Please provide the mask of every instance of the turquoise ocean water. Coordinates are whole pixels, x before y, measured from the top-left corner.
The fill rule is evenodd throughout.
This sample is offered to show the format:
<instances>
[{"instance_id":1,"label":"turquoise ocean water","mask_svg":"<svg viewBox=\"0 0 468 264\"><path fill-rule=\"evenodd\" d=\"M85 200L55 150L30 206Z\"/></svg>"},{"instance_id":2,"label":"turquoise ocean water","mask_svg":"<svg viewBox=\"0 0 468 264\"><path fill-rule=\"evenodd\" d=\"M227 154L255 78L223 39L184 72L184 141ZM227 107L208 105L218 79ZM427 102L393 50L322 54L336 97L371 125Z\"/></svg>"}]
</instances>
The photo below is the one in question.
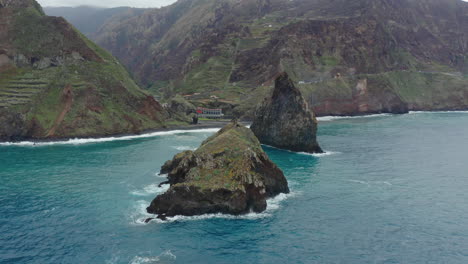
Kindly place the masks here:
<instances>
[{"instance_id":1,"label":"turquoise ocean water","mask_svg":"<svg viewBox=\"0 0 468 264\"><path fill-rule=\"evenodd\" d=\"M189 132L157 133L151 136L121 140L77 140L63 144L0 144L0 263L271 263L405 263L468 264L468 113L455 113L421 113L341 119L323 118L319 129L319 141L328 154L316 156L289 152L264 147L270 157L286 174L292 193L271 199L266 212L238 217L215 215L196 217L180 217L164 223L156 221L149 224L141 223L147 216L144 209L158 193L166 190L156 185L165 179L157 175L162 164L180 151L195 148L215 130Z\"/></svg>"}]
</instances>

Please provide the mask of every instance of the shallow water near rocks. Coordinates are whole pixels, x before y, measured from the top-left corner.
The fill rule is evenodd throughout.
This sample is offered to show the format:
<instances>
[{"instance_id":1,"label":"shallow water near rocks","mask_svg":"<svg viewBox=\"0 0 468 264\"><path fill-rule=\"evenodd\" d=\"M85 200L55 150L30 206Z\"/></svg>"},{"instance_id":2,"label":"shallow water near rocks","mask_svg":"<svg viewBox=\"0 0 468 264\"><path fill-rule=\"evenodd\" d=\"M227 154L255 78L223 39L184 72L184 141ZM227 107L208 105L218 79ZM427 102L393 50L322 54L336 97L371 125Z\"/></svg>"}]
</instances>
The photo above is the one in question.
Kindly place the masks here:
<instances>
[{"instance_id":1,"label":"shallow water near rocks","mask_svg":"<svg viewBox=\"0 0 468 264\"><path fill-rule=\"evenodd\" d=\"M148 224L141 223L147 216L144 209L156 195L168 188L157 186L165 177L157 174L161 165L175 154L185 149L195 149L214 130L165 134L115 141L97 141L87 144L8 145L0 145L0 263L357 263L468 263L468 113L415 113L398 116L377 116L361 118L322 119L319 129L319 141L329 155L311 155L295 153L264 147L271 159L283 169L288 179L292 193L269 200L267 212L238 217L219 215L192 217L179 217L166 222L154 221Z\"/></svg>"}]
</instances>

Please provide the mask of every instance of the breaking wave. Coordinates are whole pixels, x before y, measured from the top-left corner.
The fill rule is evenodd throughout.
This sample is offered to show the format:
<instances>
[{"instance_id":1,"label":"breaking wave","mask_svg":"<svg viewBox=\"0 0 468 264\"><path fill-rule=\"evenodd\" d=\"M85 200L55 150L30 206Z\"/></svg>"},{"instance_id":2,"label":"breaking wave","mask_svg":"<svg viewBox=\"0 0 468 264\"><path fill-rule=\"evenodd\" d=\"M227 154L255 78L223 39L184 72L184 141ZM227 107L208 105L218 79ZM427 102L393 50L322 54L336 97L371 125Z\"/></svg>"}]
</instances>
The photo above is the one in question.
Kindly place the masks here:
<instances>
[{"instance_id":1,"label":"breaking wave","mask_svg":"<svg viewBox=\"0 0 468 264\"><path fill-rule=\"evenodd\" d=\"M36 146L40 146L63 145L79 145L93 143L99 143L117 141L125 141L137 139L148 138L167 135L171 135L187 133L214 133L220 130L220 128L208 128L206 129L180 130L165 131L155 132L145 134L137 135L126 136L116 137L92 138L80 138L70 139L62 141L55 141L35 142L31 141L13 142L6 142L0 143L0 146L29 146L27 147Z\"/></svg>"},{"instance_id":2,"label":"breaking wave","mask_svg":"<svg viewBox=\"0 0 468 264\"><path fill-rule=\"evenodd\" d=\"M394 114L384 113L382 114L376 114L357 116L329 116L317 117L317 120L320 121L331 121L343 119L350 119L367 118L382 117L387 116L391 116Z\"/></svg>"},{"instance_id":3,"label":"breaking wave","mask_svg":"<svg viewBox=\"0 0 468 264\"><path fill-rule=\"evenodd\" d=\"M387 113L384 113L380 114L375 114L356 116L329 116L317 117L317 120L322 122L338 120L345 119L352 119L367 118L382 117L389 116L393 116L394 114ZM425 114L444 113L468 113L468 111L411 111L407 114Z\"/></svg>"},{"instance_id":4,"label":"breaking wave","mask_svg":"<svg viewBox=\"0 0 468 264\"><path fill-rule=\"evenodd\" d=\"M145 187L141 190L136 190L131 192L132 195L139 196L146 196L153 195L167 191L169 188L169 184L162 185L160 188L158 183L154 183L156 184L152 184Z\"/></svg>"},{"instance_id":5,"label":"breaking wave","mask_svg":"<svg viewBox=\"0 0 468 264\"><path fill-rule=\"evenodd\" d=\"M468 112L468 111L411 111L407 114L429 114L440 113L444 114L445 113L449 114L454 113L460 113L467 114Z\"/></svg>"},{"instance_id":6,"label":"breaking wave","mask_svg":"<svg viewBox=\"0 0 468 264\"><path fill-rule=\"evenodd\" d=\"M168 174L161 174L158 172L154 174L155 176L159 178L163 178L167 179Z\"/></svg>"},{"instance_id":7,"label":"breaking wave","mask_svg":"<svg viewBox=\"0 0 468 264\"><path fill-rule=\"evenodd\" d=\"M296 153L303 155L308 155L316 157L322 157L334 155L338 154L342 154L340 152L326 151L323 153L313 153L299 152Z\"/></svg>"},{"instance_id":8,"label":"breaking wave","mask_svg":"<svg viewBox=\"0 0 468 264\"><path fill-rule=\"evenodd\" d=\"M232 219L234 220L239 219L250 220L261 219L271 217L273 212L277 210L281 207L281 202L291 197L298 195L296 192L292 192L288 194L280 194L272 198L267 199L267 208L264 212L260 213L253 213L253 212L243 215L238 216L218 213L219 214L208 214L196 216L177 216L169 218L165 221L158 219L154 219L149 223L155 223L162 224L175 222L180 221L193 221L211 219ZM146 207L151 203L147 201L141 200L136 203L133 211L131 217L131 225L146 225L145 220L149 218L153 218L156 216L148 213L147 214Z\"/></svg>"},{"instance_id":9,"label":"breaking wave","mask_svg":"<svg viewBox=\"0 0 468 264\"><path fill-rule=\"evenodd\" d=\"M147 264L166 263L172 263L176 260L176 256L169 250L168 250L158 255L160 256L148 257L136 256L128 263L131 264L144 264L149 263Z\"/></svg>"},{"instance_id":10,"label":"breaking wave","mask_svg":"<svg viewBox=\"0 0 468 264\"><path fill-rule=\"evenodd\" d=\"M292 153L303 155L307 155L317 157L323 157L337 154L341 154L340 152L326 151L323 152L325 153L313 153L301 152L297 152L289 150L279 148L268 145L262 144L264 146L275 149Z\"/></svg>"}]
</instances>

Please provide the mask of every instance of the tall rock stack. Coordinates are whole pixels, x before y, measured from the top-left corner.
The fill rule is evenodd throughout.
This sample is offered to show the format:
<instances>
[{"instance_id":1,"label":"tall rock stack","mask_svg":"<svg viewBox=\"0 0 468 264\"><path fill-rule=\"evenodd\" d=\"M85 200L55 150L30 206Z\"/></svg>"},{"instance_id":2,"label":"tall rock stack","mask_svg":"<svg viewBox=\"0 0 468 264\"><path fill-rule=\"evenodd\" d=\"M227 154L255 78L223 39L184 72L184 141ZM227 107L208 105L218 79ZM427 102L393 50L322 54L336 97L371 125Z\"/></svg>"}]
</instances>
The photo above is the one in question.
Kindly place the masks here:
<instances>
[{"instance_id":1,"label":"tall rock stack","mask_svg":"<svg viewBox=\"0 0 468 264\"><path fill-rule=\"evenodd\" d=\"M261 105L257 108L251 129L263 145L264 144L283 149L300 152L319 153L323 152L316 140L317 122L315 115L304 99L300 91L295 86L287 73L281 73L275 81L275 87L272 96L265 99Z\"/></svg>"}]
</instances>

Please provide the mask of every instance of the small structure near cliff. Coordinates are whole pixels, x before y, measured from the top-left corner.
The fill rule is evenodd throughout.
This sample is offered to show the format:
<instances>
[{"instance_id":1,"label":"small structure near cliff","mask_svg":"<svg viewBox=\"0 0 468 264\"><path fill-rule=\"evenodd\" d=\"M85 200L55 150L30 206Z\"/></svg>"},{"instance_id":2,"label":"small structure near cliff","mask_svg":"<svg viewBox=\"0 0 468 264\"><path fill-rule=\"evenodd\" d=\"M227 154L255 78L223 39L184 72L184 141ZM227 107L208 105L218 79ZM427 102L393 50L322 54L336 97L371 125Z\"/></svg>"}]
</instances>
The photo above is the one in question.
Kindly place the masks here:
<instances>
[{"instance_id":1,"label":"small structure near cliff","mask_svg":"<svg viewBox=\"0 0 468 264\"><path fill-rule=\"evenodd\" d=\"M204 141L196 151L186 151L178 154L170 161L166 162L162 168L161 173L168 173L168 182L171 186L167 192L156 197L147 209L148 213L158 214L158 218L164 219L168 217L179 215L192 216L213 213L220 213L237 215L247 213L251 211L258 212L264 211L267 206L266 198L289 192L288 183L282 172L268 157L262 149L260 143L252 132L247 128L233 121L211 137Z\"/></svg>"},{"instance_id":2,"label":"small structure near cliff","mask_svg":"<svg viewBox=\"0 0 468 264\"><path fill-rule=\"evenodd\" d=\"M215 119L219 119L224 117L224 114L222 113L222 109L211 109L200 107L198 107L196 111L199 116L199 117L204 118Z\"/></svg>"},{"instance_id":3,"label":"small structure near cliff","mask_svg":"<svg viewBox=\"0 0 468 264\"><path fill-rule=\"evenodd\" d=\"M300 91L295 87L292 81L286 73L281 73L275 81L275 87L271 97L265 99L263 103L257 108L251 129L258 138L262 144L264 144L283 149L294 151L314 153L321 153L323 152L316 140L317 122L315 115L302 96Z\"/></svg>"}]
</instances>

